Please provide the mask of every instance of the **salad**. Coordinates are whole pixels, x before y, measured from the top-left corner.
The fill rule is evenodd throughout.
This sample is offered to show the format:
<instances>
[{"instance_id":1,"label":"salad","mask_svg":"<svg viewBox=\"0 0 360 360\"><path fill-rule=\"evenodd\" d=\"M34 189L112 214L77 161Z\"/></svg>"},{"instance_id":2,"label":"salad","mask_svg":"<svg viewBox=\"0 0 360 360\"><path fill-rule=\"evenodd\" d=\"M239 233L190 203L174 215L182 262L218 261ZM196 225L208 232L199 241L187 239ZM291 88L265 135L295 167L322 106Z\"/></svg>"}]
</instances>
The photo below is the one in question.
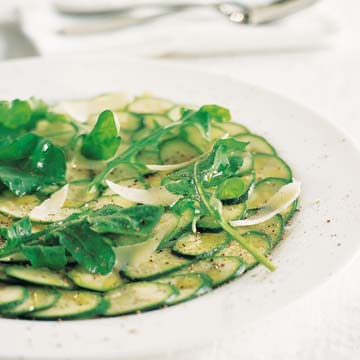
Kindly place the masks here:
<instances>
[{"instance_id":1,"label":"salad","mask_svg":"<svg viewBox=\"0 0 360 360\"><path fill-rule=\"evenodd\" d=\"M122 93L112 93L85 100L61 102L52 106L39 99L0 101L0 313L1 317L36 319L78 319L105 316L116 316L169 306L195 298L239 276L259 264L274 272L275 266L270 259L270 254L282 237L285 225L295 213L301 184L294 180L289 166L280 158L271 144L261 136L252 133L244 126L232 121L229 110L218 105L191 106L179 105L165 99L144 95L130 99Z\"/></svg>"}]
</instances>

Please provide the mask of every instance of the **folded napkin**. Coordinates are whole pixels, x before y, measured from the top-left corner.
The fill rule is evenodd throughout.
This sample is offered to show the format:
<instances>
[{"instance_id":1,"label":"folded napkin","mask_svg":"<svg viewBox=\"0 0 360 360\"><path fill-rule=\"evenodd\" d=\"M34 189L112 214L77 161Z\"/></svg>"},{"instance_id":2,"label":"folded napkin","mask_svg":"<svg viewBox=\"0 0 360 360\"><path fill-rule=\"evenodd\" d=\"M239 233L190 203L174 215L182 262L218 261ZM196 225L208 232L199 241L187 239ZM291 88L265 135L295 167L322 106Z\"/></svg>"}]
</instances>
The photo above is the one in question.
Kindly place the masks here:
<instances>
[{"instance_id":1,"label":"folded napkin","mask_svg":"<svg viewBox=\"0 0 360 360\"><path fill-rule=\"evenodd\" d=\"M82 16L71 16L55 11L53 3L33 0L23 2L20 8L20 22L23 30L32 41L41 54L70 53L82 51L101 50L115 50L128 55L136 55L152 57L178 56L182 57L201 56L228 56L246 53L262 53L278 51L295 51L315 49L331 45L333 36L337 32L332 19L317 12L316 6L276 23L260 26L237 25L229 22L226 18L211 7L198 8L185 11L159 19L155 21L125 29L88 35L68 36L58 33L64 27L98 20L103 21L106 17L91 18ZM84 6L88 8L102 6L100 0L57 0L57 4L64 8ZM128 1L111 0L105 4L119 8L119 4L125 7L132 4L148 2L150 0L136 0ZM173 3L175 0L167 0L166 3Z\"/></svg>"}]
</instances>

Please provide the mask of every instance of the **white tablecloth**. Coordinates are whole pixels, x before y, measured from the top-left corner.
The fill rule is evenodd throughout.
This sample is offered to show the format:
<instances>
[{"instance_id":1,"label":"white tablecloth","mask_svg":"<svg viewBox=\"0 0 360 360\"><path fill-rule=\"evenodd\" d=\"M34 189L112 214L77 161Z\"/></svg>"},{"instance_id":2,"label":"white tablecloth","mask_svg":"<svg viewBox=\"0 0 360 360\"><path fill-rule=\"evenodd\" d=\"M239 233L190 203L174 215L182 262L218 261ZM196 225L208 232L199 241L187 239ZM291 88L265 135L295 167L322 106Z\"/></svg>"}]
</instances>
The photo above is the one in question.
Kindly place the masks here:
<instances>
[{"instance_id":1,"label":"white tablecloth","mask_svg":"<svg viewBox=\"0 0 360 360\"><path fill-rule=\"evenodd\" d=\"M226 74L268 89L293 99L309 107L345 129L360 144L360 99L359 95L360 73L360 44L359 40L360 26L358 19L360 11L360 2L356 0L327 0L320 5L335 17L342 32L332 47L305 52L266 53L219 56L211 58L198 56L173 60L218 73ZM235 359L258 360L266 359L287 360L351 360L360 358L360 288L359 284L360 266L360 258L341 273L309 295L284 309L276 314L249 328L245 333L237 334L232 338L214 342L213 346L188 354L182 354L176 358L198 360L231 360ZM12 25L0 26L0 58L32 55L35 51ZM351 176L351 174L336 174L336 164L334 164L334 176ZM169 355L165 358L173 359L174 355Z\"/></svg>"}]
</instances>

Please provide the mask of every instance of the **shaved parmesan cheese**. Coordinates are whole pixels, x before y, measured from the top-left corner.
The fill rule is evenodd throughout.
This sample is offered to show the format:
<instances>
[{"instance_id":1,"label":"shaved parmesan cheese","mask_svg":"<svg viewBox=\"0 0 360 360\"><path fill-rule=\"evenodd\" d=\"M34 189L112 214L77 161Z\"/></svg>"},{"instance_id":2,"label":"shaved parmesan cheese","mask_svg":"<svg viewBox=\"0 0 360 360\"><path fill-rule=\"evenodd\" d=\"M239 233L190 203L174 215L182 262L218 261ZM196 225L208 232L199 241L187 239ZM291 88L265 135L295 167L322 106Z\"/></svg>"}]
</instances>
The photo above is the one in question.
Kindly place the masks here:
<instances>
[{"instance_id":1,"label":"shaved parmesan cheese","mask_svg":"<svg viewBox=\"0 0 360 360\"><path fill-rule=\"evenodd\" d=\"M68 101L62 102L53 107L52 111L59 113L67 114L74 119L82 123L87 121L89 116L93 114L99 115L98 114L105 110L118 110L122 108L127 104L129 100L127 95L123 93L113 93L109 94L105 94L88 100Z\"/></svg>"},{"instance_id":2,"label":"shaved parmesan cheese","mask_svg":"<svg viewBox=\"0 0 360 360\"><path fill-rule=\"evenodd\" d=\"M255 225L266 221L284 210L289 206L297 199L300 194L301 188L301 183L297 181L292 182L281 187L277 193L271 197L267 203L262 207L253 215L244 220L240 220L230 221L230 225L234 227Z\"/></svg>"},{"instance_id":3,"label":"shaved parmesan cheese","mask_svg":"<svg viewBox=\"0 0 360 360\"><path fill-rule=\"evenodd\" d=\"M149 189L140 189L132 188L120 185L110 181L106 180L107 186L116 194L121 196L126 199L137 203L149 205L170 205L180 199L180 196L171 193L164 187L153 187Z\"/></svg>"},{"instance_id":4,"label":"shaved parmesan cheese","mask_svg":"<svg viewBox=\"0 0 360 360\"><path fill-rule=\"evenodd\" d=\"M64 204L68 195L69 188L69 184L67 184L59 190L54 193L46 200L39 205L32 209L29 215L30 219L36 221L53 221L54 214L58 213Z\"/></svg>"}]
</instances>

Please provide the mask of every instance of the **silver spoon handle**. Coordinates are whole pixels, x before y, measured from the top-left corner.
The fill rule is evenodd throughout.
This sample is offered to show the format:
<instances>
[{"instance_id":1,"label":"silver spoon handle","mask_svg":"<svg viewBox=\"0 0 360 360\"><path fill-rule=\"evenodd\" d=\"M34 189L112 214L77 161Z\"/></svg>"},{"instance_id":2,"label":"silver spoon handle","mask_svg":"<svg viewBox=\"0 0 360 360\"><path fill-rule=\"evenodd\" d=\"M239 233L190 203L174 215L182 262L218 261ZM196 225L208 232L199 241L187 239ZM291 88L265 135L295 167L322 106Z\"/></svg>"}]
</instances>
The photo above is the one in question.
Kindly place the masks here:
<instances>
[{"instance_id":1,"label":"silver spoon handle","mask_svg":"<svg viewBox=\"0 0 360 360\"><path fill-rule=\"evenodd\" d=\"M278 20L308 7L309 7L319 0L278 0L270 4L251 8L247 8L247 11L245 23L254 24L254 25L259 24L267 23Z\"/></svg>"}]
</instances>

